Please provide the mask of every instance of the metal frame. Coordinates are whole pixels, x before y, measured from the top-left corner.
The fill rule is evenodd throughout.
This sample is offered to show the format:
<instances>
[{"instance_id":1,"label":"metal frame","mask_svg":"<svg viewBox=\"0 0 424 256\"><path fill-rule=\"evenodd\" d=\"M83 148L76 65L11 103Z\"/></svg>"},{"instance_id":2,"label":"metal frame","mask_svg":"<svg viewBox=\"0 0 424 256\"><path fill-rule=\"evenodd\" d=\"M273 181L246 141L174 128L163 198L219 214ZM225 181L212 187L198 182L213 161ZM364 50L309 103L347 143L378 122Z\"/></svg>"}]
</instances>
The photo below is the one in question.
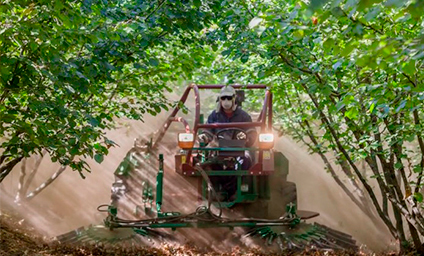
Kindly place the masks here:
<instances>
[{"instance_id":1,"label":"metal frame","mask_svg":"<svg viewBox=\"0 0 424 256\"><path fill-rule=\"evenodd\" d=\"M265 90L264 101L261 111L257 120L253 122L216 123L208 124L203 124L203 116L200 112L200 90L205 90L220 89L226 85L214 85L210 84L202 85L190 84L185 90L178 103L171 113L154 141L152 148L155 149L162 139L169 128L172 122L179 122L183 124L186 132L192 132L194 136L194 140L196 140L199 129L218 128L249 128L260 127L260 133L272 132L272 94L269 89L269 86L263 84L231 85L234 89L258 89ZM211 148L197 147L186 150L184 163L177 163L181 174L185 176L201 176L193 166L193 152L197 152L197 154L203 154L207 151L213 150L220 151L229 151L249 150L258 152L258 159L256 163L251 166L248 170L226 171L222 170L208 171L208 176L237 176L237 187L241 186L242 176L253 176L253 191L247 193L243 193L237 188L237 198L235 201L224 203L221 205L224 207L229 207L236 203L253 201L259 196L264 196L258 191L257 184L258 176L263 176L270 175L274 172L274 168L268 169L263 169L263 163L264 149L256 148L231 149L223 148ZM195 111L194 126L192 130L185 119L177 116L181 105L185 103L191 91L194 91L195 105ZM203 182L199 189L199 193L205 198L205 189L207 186ZM263 185L267 187L267 181ZM161 172L157 175L162 176ZM158 213L161 211L158 208Z\"/></svg>"}]
</instances>

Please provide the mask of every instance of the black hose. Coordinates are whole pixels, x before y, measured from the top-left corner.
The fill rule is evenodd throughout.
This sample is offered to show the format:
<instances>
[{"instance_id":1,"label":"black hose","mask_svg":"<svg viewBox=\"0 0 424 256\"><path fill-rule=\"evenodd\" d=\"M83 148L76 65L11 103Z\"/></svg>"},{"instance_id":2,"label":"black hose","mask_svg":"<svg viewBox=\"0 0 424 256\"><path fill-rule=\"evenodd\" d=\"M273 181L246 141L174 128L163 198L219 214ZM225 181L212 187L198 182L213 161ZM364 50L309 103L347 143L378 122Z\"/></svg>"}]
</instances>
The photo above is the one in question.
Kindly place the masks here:
<instances>
[{"instance_id":1,"label":"black hose","mask_svg":"<svg viewBox=\"0 0 424 256\"><path fill-rule=\"evenodd\" d=\"M212 202L212 199L210 195L212 191L213 196L214 196L218 203L219 213L216 217L220 218L222 214L221 203L215 190L209 178L209 177L203 169L199 164L196 164L194 168L195 169L199 172L208 185L208 205L207 209L210 211L211 206Z\"/></svg>"},{"instance_id":2,"label":"black hose","mask_svg":"<svg viewBox=\"0 0 424 256\"><path fill-rule=\"evenodd\" d=\"M103 205L99 205L97 208L97 211L102 212L108 212L109 210L108 211L109 206L111 205L105 204L101 204ZM102 207L106 207L107 209L101 209Z\"/></svg>"}]
</instances>

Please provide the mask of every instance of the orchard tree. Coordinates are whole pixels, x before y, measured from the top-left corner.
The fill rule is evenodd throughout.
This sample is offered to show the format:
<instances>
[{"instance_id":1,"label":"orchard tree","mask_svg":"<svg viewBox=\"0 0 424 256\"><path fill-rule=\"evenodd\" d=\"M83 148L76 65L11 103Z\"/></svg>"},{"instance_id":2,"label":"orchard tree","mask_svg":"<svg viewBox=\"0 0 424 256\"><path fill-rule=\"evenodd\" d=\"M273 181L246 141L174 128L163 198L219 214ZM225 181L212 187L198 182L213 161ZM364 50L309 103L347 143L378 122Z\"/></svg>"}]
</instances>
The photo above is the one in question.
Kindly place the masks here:
<instances>
[{"instance_id":1,"label":"orchard tree","mask_svg":"<svg viewBox=\"0 0 424 256\"><path fill-rule=\"evenodd\" d=\"M190 54L196 54L197 58L208 55L200 48L192 48L188 54L187 47L195 41L193 34L207 26L213 18L217 3L213 1L98 1L94 0L76 1L0 1L0 137L0 183L19 161L32 155L48 153L52 160L78 171L83 177L83 170L90 170L83 158L92 157L99 163L115 143L105 137L104 130L112 127L115 117L127 117L140 120L144 114L155 114L170 105L163 95L164 90L172 90L170 81L180 81L195 68L199 61L191 61Z\"/></svg>"},{"instance_id":2,"label":"orchard tree","mask_svg":"<svg viewBox=\"0 0 424 256\"><path fill-rule=\"evenodd\" d=\"M222 20L209 30L207 36L211 44L221 48L228 64L217 67L215 71L225 75L233 82L253 82L270 83L274 92L275 110L285 132L308 145L311 152L321 156L328 170L353 201L366 213L373 215L369 208L370 202L377 214L383 221L392 235L399 241L402 250L408 247L408 238L412 237L415 247L422 251L422 237L424 233L422 182L424 163L424 121L423 102L424 98L423 71L424 45L423 20L424 6L421 1L312 1L310 5L305 1L255 1L233 2L222 14ZM364 162L368 167L368 172L360 169ZM335 166L340 166L342 172L336 172ZM355 189L362 192L358 194L350 193ZM343 179L348 179L350 184L344 184ZM335 161L329 160L331 155L335 156ZM377 187L370 185L375 181Z\"/></svg>"}]
</instances>

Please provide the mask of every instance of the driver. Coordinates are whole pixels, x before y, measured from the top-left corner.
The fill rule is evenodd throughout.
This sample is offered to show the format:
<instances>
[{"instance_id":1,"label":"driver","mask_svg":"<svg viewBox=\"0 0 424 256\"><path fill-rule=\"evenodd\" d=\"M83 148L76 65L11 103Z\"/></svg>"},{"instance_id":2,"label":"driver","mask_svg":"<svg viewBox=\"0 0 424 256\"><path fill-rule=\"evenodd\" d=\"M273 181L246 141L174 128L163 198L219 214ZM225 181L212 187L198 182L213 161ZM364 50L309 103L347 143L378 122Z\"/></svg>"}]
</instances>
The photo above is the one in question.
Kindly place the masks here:
<instances>
[{"instance_id":1,"label":"driver","mask_svg":"<svg viewBox=\"0 0 424 256\"><path fill-rule=\"evenodd\" d=\"M235 89L231 86L225 86L221 89L219 97L217 101L217 106L215 110L210 114L208 118L207 123L219 123L242 122L252 122L252 119L250 115L239 107L236 103L236 93ZM200 142L207 144L214 139L206 133L201 133L198 138ZM237 133L237 139L241 140L246 139L246 134L242 133ZM218 131L214 129L209 130L214 134Z\"/></svg>"},{"instance_id":2,"label":"driver","mask_svg":"<svg viewBox=\"0 0 424 256\"><path fill-rule=\"evenodd\" d=\"M236 90L231 86L224 86L221 90L217 102L217 106L208 117L207 123L220 123L243 122L252 122L252 118L248 113L241 109L241 107L236 104ZM232 202L235 198L237 180L236 176L217 176L215 177L211 177L211 182L221 184L224 189L228 194L228 200ZM247 150L245 153L245 157L241 157L239 161L242 170L248 170L252 163L252 158ZM239 140L248 140L251 138L246 138L246 133L228 130L224 136L230 138L235 138ZM201 133L198 137L199 142L203 143L206 145L214 139L210 133ZM220 130L214 129L209 130L212 134L216 134ZM236 133L234 137L234 133Z\"/></svg>"}]
</instances>

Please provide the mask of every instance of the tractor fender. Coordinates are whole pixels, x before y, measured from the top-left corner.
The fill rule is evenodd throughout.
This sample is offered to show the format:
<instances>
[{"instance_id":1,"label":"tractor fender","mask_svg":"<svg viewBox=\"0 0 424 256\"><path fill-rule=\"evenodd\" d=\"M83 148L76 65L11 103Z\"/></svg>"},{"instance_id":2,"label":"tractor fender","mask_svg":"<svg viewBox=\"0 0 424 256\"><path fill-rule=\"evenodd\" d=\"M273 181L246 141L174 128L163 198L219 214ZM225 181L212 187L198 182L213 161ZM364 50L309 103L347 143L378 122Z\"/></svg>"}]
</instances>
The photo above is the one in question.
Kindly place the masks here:
<instances>
[{"instance_id":1,"label":"tractor fender","mask_svg":"<svg viewBox=\"0 0 424 256\"><path fill-rule=\"evenodd\" d=\"M287 181L287 177L289 173L289 162L287 158L282 153L278 151L274 151L274 177L277 177L283 180L283 181Z\"/></svg>"}]
</instances>

